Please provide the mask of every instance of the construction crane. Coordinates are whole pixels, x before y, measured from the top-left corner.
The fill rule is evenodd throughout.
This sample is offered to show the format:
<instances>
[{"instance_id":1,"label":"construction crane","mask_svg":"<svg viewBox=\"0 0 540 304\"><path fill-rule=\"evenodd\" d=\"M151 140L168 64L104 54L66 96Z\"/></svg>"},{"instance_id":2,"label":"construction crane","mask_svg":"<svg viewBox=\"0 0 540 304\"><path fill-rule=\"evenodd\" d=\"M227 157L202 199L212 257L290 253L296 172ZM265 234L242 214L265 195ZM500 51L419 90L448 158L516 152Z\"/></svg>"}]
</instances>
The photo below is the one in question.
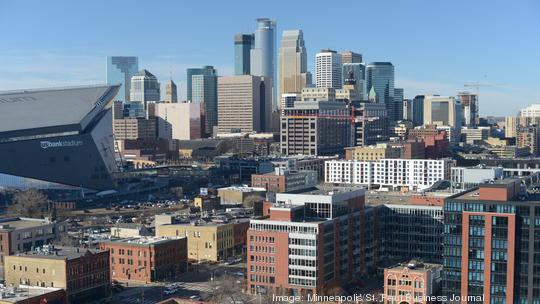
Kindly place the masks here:
<instances>
[{"instance_id":1,"label":"construction crane","mask_svg":"<svg viewBox=\"0 0 540 304\"><path fill-rule=\"evenodd\" d=\"M486 83L481 83L477 81L475 82L468 82L464 84L464 87L473 88L475 88L476 98L476 108L475 110L479 118L479 99L480 87L495 87L498 85ZM478 123L478 122L479 121L475 122Z\"/></svg>"}]
</instances>

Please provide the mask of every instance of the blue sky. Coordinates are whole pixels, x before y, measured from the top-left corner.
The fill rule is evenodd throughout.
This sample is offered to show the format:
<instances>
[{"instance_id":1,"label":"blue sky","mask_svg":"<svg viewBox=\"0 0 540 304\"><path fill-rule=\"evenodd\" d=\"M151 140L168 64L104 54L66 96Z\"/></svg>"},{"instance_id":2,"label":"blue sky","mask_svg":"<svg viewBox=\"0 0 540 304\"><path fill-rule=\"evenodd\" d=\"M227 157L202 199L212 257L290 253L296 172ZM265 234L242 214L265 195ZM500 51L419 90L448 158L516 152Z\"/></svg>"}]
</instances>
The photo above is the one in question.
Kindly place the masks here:
<instances>
[{"instance_id":1,"label":"blue sky","mask_svg":"<svg viewBox=\"0 0 540 304\"><path fill-rule=\"evenodd\" d=\"M407 98L426 93L453 95L462 90L465 82L477 81L496 85L480 89L480 115L512 115L524 105L540 102L540 1L528 0L504 1L477 1L455 0L451 1L415 0L337 1L243 1L108 1L100 0L84 1L52 0L48 1L0 0L0 90L99 83L105 82L105 55L135 55L139 57L139 67L148 69L164 82L171 76L179 85L179 96L185 97L185 68L206 65L215 65L220 75L233 74L233 35L238 32L250 32L255 29L257 17L268 17L278 21L278 39L283 29L303 29L309 58L309 68L312 72L315 53L323 48L331 48L339 51L352 50L363 54L365 61L391 61L396 67L396 87L403 87Z\"/></svg>"}]
</instances>

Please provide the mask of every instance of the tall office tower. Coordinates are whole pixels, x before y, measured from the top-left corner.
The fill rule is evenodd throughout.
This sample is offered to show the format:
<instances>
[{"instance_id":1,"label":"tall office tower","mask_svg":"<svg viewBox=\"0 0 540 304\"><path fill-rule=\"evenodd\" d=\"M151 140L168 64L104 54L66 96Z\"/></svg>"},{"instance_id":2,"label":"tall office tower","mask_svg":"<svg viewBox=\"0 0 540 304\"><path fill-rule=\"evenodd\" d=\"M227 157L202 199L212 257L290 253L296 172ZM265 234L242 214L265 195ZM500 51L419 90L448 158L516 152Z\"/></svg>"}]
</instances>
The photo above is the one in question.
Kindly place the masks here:
<instances>
[{"instance_id":1,"label":"tall office tower","mask_svg":"<svg viewBox=\"0 0 540 304\"><path fill-rule=\"evenodd\" d=\"M427 95L424 99L424 125L435 125L439 128L448 127L450 142L459 142L460 131L462 124L461 102L453 97L445 96Z\"/></svg>"},{"instance_id":2,"label":"tall office tower","mask_svg":"<svg viewBox=\"0 0 540 304\"><path fill-rule=\"evenodd\" d=\"M367 100L366 81L366 68L364 64L360 63L343 63L342 68L342 73L343 83L345 83L346 77L347 79L352 71L354 78L356 82L356 88L358 95L361 100Z\"/></svg>"},{"instance_id":3,"label":"tall office tower","mask_svg":"<svg viewBox=\"0 0 540 304\"><path fill-rule=\"evenodd\" d=\"M172 79L168 81L166 85L166 92L164 101L167 103L176 103L178 102L177 95L177 86Z\"/></svg>"},{"instance_id":4,"label":"tall office tower","mask_svg":"<svg viewBox=\"0 0 540 304\"><path fill-rule=\"evenodd\" d=\"M250 75L250 56L251 50L254 46L254 34L244 34L240 33L235 35L234 39L235 51L235 75Z\"/></svg>"},{"instance_id":5,"label":"tall office tower","mask_svg":"<svg viewBox=\"0 0 540 304\"><path fill-rule=\"evenodd\" d=\"M107 56L106 61L107 59L106 83L109 85L121 84L122 85L115 100L125 101L129 101L130 99L131 77L138 73L138 58L131 56Z\"/></svg>"},{"instance_id":6,"label":"tall office tower","mask_svg":"<svg viewBox=\"0 0 540 304\"><path fill-rule=\"evenodd\" d=\"M271 90L272 94L272 109L277 109L277 93L275 84L276 80L275 78L276 62L276 34L275 30L276 26L276 21L273 21L267 18L257 18L258 27L254 34L254 47L251 51L250 56L250 74L256 76L263 76L271 79L271 85L273 86Z\"/></svg>"},{"instance_id":7,"label":"tall office tower","mask_svg":"<svg viewBox=\"0 0 540 304\"><path fill-rule=\"evenodd\" d=\"M113 109L113 119L120 119L124 118L124 102L117 100L115 100L112 107Z\"/></svg>"},{"instance_id":8,"label":"tall office tower","mask_svg":"<svg viewBox=\"0 0 540 304\"><path fill-rule=\"evenodd\" d=\"M414 126L418 126L423 124L424 116L424 100L425 96L423 95L416 95L412 101L412 116L411 120L412 120Z\"/></svg>"},{"instance_id":9,"label":"tall office tower","mask_svg":"<svg viewBox=\"0 0 540 304\"><path fill-rule=\"evenodd\" d=\"M281 46L279 50L279 96L282 96L287 93L300 93L303 88L311 82L310 75L307 71L307 53L304 45L303 32L300 30L287 30L282 33Z\"/></svg>"},{"instance_id":10,"label":"tall office tower","mask_svg":"<svg viewBox=\"0 0 540 304\"><path fill-rule=\"evenodd\" d=\"M138 74L134 75L131 79L131 85L130 100L133 102L143 102L145 110L147 107L147 103L152 101L155 102L160 102L160 85L156 77L151 73L145 69L142 69Z\"/></svg>"},{"instance_id":11,"label":"tall office tower","mask_svg":"<svg viewBox=\"0 0 540 304\"><path fill-rule=\"evenodd\" d=\"M217 70L212 66L205 66L201 68L191 68L187 69L187 100L198 103L202 103L202 110L204 115L203 120L204 125L203 126L202 134L206 137L212 136L214 127L217 126L218 121L217 80Z\"/></svg>"},{"instance_id":12,"label":"tall office tower","mask_svg":"<svg viewBox=\"0 0 540 304\"><path fill-rule=\"evenodd\" d=\"M404 89L402 88L395 88L394 91L394 112L399 121L400 120L403 119L403 107L404 93Z\"/></svg>"},{"instance_id":13,"label":"tall office tower","mask_svg":"<svg viewBox=\"0 0 540 304\"><path fill-rule=\"evenodd\" d=\"M350 51L345 51L340 53L342 58L342 62L343 64L352 63L361 63L363 62L361 54Z\"/></svg>"},{"instance_id":14,"label":"tall office tower","mask_svg":"<svg viewBox=\"0 0 540 304\"><path fill-rule=\"evenodd\" d=\"M444 224L443 247L444 245L443 295L467 300L446 303L540 303L540 265L539 252L540 237L539 230L540 196L532 189L536 183L530 183L525 179L510 178L482 184L477 188L446 198L444 205Z\"/></svg>"},{"instance_id":15,"label":"tall office tower","mask_svg":"<svg viewBox=\"0 0 540 304\"><path fill-rule=\"evenodd\" d=\"M457 94L457 98L460 99L462 107L463 115L463 123L465 126L472 127L477 126L479 122L478 99L478 95L468 92L461 92Z\"/></svg>"},{"instance_id":16,"label":"tall office tower","mask_svg":"<svg viewBox=\"0 0 540 304\"><path fill-rule=\"evenodd\" d=\"M248 75L242 75L238 76L227 76L218 78L218 88L217 92L218 100L218 133L234 133L269 132L271 128L271 114L272 110L271 103L271 90L272 86L271 79L267 77Z\"/></svg>"},{"instance_id":17,"label":"tall office tower","mask_svg":"<svg viewBox=\"0 0 540 304\"><path fill-rule=\"evenodd\" d=\"M406 120L412 121L412 108L413 110L412 100L410 99L404 99L403 104L403 119Z\"/></svg>"},{"instance_id":18,"label":"tall office tower","mask_svg":"<svg viewBox=\"0 0 540 304\"><path fill-rule=\"evenodd\" d=\"M389 62L372 62L366 66L367 89L369 93L373 88L376 98L375 102L385 104L388 111L388 116L390 121L397 121L399 119L395 110L396 108L394 102L394 66Z\"/></svg>"},{"instance_id":19,"label":"tall office tower","mask_svg":"<svg viewBox=\"0 0 540 304\"><path fill-rule=\"evenodd\" d=\"M316 54L316 87L321 88L325 88L325 87L337 89L342 89L342 66L341 55L335 51L329 49L325 49L320 52Z\"/></svg>"},{"instance_id":20,"label":"tall office tower","mask_svg":"<svg viewBox=\"0 0 540 304\"><path fill-rule=\"evenodd\" d=\"M342 153L345 147L349 147L352 143L353 133L351 114L345 103L332 101L297 101L292 108L285 108L284 113L281 117L281 153L284 155L333 155Z\"/></svg>"}]
</instances>

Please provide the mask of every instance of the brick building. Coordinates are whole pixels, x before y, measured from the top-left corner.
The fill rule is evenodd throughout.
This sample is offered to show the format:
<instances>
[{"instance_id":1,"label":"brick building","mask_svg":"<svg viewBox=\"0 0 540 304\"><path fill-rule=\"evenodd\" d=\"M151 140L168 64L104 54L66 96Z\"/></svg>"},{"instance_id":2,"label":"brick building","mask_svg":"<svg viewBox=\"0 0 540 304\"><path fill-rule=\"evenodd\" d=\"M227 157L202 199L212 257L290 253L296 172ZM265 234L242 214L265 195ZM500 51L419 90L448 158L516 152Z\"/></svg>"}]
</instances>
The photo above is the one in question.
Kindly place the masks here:
<instances>
[{"instance_id":1,"label":"brick building","mask_svg":"<svg viewBox=\"0 0 540 304\"><path fill-rule=\"evenodd\" d=\"M442 265L438 264L425 264L414 260L407 263L394 266L384 270L384 304L403 303L425 304L435 302L436 296L440 290Z\"/></svg>"},{"instance_id":2,"label":"brick building","mask_svg":"<svg viewBox=\"0 0 540 304\"><path fill-rule=\"evenodd\" d=\"M112 279L120 281L132 281L148 283L174 277L179 274L187 271L187 237L173 239L161 238L142 238L116 239L103 242L100 245L101 250L110 250L110 270Z\"/></svg>"},{"instance_id":3,"label":"brick building","mask_svg":"<svg viewBox=\"0 0 540 304\"><path fill-rule=\"evenodd\" d=\"M443 295L449 297L456 295L468 300L467 303L540 303L540 261L539 257L540 231L540 195L529 185L537 183L539 178L538 173L522 179L513 178L505 179L486 184L482 184L477 188L451 196L445 200L444 209L445 222L444 246Z\"/></svg>"},{"instance_id":4,"label":"brick building","mask_svg":"<svg viewBox=\"0 0 540 304\"><path fill-rule=\"evenodd\" d=\"M91 250L82 248L64 247L55 248L51 246L44 246L33 251L5 257L5 263L4 268L6 285L17 287L28 285L34 286L62 288L66 292L68 303L81 303L96 300L110 295L110 287L109 252L101 250Z\"/></svg>"},{"instance_id":5,"label":"brick building","mask_svg":"<svg viewBox=\"0 0 540 304\"><path fill-rule=\"evenodd\" d=\"M268 209L269 219L251 220L248 232L247 288L250 293L273 293L295 295L311 293L323 294L334 288L350 282L361 275L374 270L378 260L377 237L371 239L367 236L373 236L376 230L369 226L371 222L363 218L375 218L370 214L374 208L364 208L365 190L358 188L334 188L330 189L321 188L303 193L278 193L276 197L277 203Z\"/></svg>"},{"instance_id":6,"label":"brick building","mask_svg":"<svg viewBox=\"0 0 540 304\"><path fill-rule=\"evenodd\" d=\"M252 182L252 187L264 188L270 192L283 192L300 190L315 186L317 183L317 172L305 170L303 171L295 171L277 167L274 172L263 174L253 174L251 178Z\"/></svg>"}]
</instances>

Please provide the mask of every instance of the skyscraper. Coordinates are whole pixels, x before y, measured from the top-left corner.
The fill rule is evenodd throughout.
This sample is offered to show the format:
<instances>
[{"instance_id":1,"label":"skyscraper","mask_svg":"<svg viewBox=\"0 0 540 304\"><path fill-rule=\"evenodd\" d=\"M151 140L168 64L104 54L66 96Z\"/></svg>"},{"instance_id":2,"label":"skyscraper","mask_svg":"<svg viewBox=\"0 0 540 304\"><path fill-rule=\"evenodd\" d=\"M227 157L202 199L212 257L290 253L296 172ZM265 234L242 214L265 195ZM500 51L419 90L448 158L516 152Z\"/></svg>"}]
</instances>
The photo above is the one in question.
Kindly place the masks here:
<instances>
[{"instance_id":1,"label":"skyscraper","mask_svg":"<svg viewBox=\"0 0 540 304\"><path fill-rule=\"evenodd\" d=\"M214 126L217 126L218 120L217 89L217 70L212 66L205 66L201 68L191 68L187 69L187 100L194 102L203 103L202 108L204 116L204 129L202 133L206 136L212 136Z\"/></svg>"},{"instance_id":2,"label":"skyscraper","mask_svg":"<svg viewBox=\"0 0 540 304\"><path fill-rule=\"evenodd\" d=\"M363 62L361 54L350 51L345 51L340 53L342 58L342 62L343 64L350 63L361 63Z\"/></svg>"},{"instance_id":3,"label":"skyscraper","mask_svg":"<svg viewBox=\"0 0 540 304\"><path fill-rule=\"evenodd\" d=\"M257 18L258 27L254 35L254 47L251 51L250 56L250 74L256 76L262 76L270 78L273 86L275 82L276 58L275 44L276 39L275 32L276 22L266 18ZM271 93L273 93L272 100L273 108L278 107L274 102L277 93L274 86Z\"/></svg>"},{"instance_id":4,"label":"skyscraper","mask_svg":"<svg viewBox=\"0 0 540 304\"><path fill-rule=\"evenodd\" d=\"M166 85L166 93L164 101L167 103L176 103L178 102L177 97L177 86L172 79L168 81Z\"/></svg>"},{"instance_id":5,"label":"skyscraper","mask_svg":"<svg viewBox=\"0 0 540 304\"><path fill-rule=\"evenodd\" d=\"M439 128L447 127L450 139L453 142L459 142L460 133L462 124L462 114L460 101L450 96L427 95L424 99L424 125L435 125Z\"/></svg>"},{"instance_id":6,"label":"skyscraper","mask_svg":"<svg viewBox=\"0 0 540 304\"><path fill-rule=\"evenodd\" d=\"M397 120L402 120L403 118L403 106L404 96L404 92L403 88L395 88L394 91L394 104L393 102L394 108L394 113L396 114Z\"/></svg>"},{"instance_id":7,"label":"skyscraper","mask_svg":"<svg viewBox=\"0 0 540 304\"><path fill-rule=\"evenodd\" d=\"M109 85L122 84L122 85L115 99L116 100L125 101L129 101L130 99L131 77L135 75L138 71L138 58L131 56L107 56L106 61L107 59L106 83Z\"/></svg>"},{"instance_id":8,"label":"skyscraper","mask_svg":"<svg viewBox=\"0 0 540 304\"><path fill-rule=\"evenodd\" d=\"M478 95L468 92L460 92L457 96L461 101L462 108L464 121L463 122L465 126L473 127L477 125L479 121L478 110Z\"/></svg>"},{"instance_id":9,"label":"skyscraper","mask_svg":"<svg viewBox=\"0 0 540 304\"><path fill-rule=\"evenodd\" d=\"M356 84L356 88L359 98L363 100L367 100L366 79L366 68L364 64L360 63L343 63L342 68L342 80L344 84L346 79L352 71Z\"/></svg>"},{"instance_id":10,"label":"skyscraper","mask_svg":"<svg viewBox=\"0 0 540 304\"><path fill-rule=\"evenodd\" d=\"M251 50L254 46L254 34L244 34L240 33L235 35L234 39L235 49L235 75L250 75L250 56Z\"/></svg>"},{"instance_id":11,"label":"skyscraper","mask_svg":"<svg viewBox=\"0 0 540 304\"><path fill-rule=\"evenodd\" d=\"M324 49L316 55L316 87L328 87L336 89L341 89L342 85L342 68L341 55L335 51L328 49Z\"/></svg>"},{"instance_id":12,"label":"skyscraper","mask_svg":"<svg viewBox=\"0 0 540 304\"><path fill-rule=\"evenodd\" d=\"M304 45L303 34L302 30L287 30L282 33L281 47L279 50L279 97L281 97L287 93L300 93L303 88L310 82L310 75L307 71L307 53Z\"/></svg>"},{"instance_id":13,"label":"skyscraper","mask_svg":"<svg viewBox=\"0 0 540 304\"><path fill-rule=\"evenodd\" d=\"M218 133L268 132L271 128L271 90L272 86L270 77L265 77L249 75L242 75L238 76L218 77Z\"/></svg>"},{"instance_id":14,"label":"skyscraper","mask_svg":"<svg viewBox=\"0 0 540 304\"><path fill-rule=\"evenodd\" d=\"M388 111L388 116L390 121L395 121L399 119L394 102L394 66L389 62L372 62L366 66L367 78L367 87L368 91L374 90L376 97L376 102L384 104Z\"/></svg>"},{"instance_id":15,"label":"skyscraper","mask_svg":"<svg viewBox=\"0 0 540 304\"><path fill-rule=\"evenodd\" d=\"M146 108L147 103L151 101L157 102L160 101L160 85L156 77L145 68L131 78L131 85L130 100L133 101L143 102Z\"/></svg>"}]
</instances>

